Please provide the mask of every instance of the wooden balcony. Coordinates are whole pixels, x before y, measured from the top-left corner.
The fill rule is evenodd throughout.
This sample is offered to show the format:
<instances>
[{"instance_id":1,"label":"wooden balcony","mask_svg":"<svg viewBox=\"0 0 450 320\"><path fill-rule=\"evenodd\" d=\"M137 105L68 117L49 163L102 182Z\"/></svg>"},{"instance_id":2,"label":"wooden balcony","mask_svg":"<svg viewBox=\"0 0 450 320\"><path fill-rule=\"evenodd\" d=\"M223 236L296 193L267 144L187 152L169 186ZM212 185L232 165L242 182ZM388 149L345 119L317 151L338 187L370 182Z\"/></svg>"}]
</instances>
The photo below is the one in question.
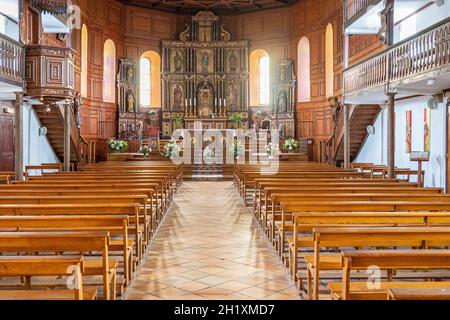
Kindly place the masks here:
<instances>
[{"instance_id":1,"label":"wooden balcony","mask_svg":"<svg viewBox=\"0 0 450 320\"><path fill-rule=\"evenodd\" d=\"M449 87L450 75L450 19L447 19L431 27L418 34L399 43L374 56L346 69L344 75L346 103L361 103L357 97L364 97L369 100L371 95L375 100L365 102L377 103L380 96L384 99L384 91L387 86L397 89L399 93L412 94L415 88L424 87L423 82L429 79L442 80L442 85ZM429 89L447 89L435 86Z\"/></svg>"},{"instance_id":2,"label":"wooden balcony","mask_svg":"<svg viewBox=\"0 0 450 320\"><path fill-rule=\"evenodd\" d=\"M17 91L22 91L24 84L24 70L25 50L21 44L1 34L0 35L0 81L9 85L21 88Z\"/></svg>"},{"instance_id":3,"label":"wooden balcony","mask_svg":"<svg viewBox=\"0 0 450 320\"><path fill-rule=\"evenodd\" d=\"M36 45L27 47L26 56L25 79L27 83L27 95L35 97L58 98L74 97L74 52L71 48L43 46Z\"/></svg>"},{"instance_id":4,"label":"wooden balcony","mask_svg":"<svg viewBox=\"0 0 450 320\"><path fill-rule=\"evenodd\" d=\"M364 15L364 14L368 12L371 7L376 5L383 0L344 0L344 4L345 26L347 27Z\"/></svg>"}]
</instances>

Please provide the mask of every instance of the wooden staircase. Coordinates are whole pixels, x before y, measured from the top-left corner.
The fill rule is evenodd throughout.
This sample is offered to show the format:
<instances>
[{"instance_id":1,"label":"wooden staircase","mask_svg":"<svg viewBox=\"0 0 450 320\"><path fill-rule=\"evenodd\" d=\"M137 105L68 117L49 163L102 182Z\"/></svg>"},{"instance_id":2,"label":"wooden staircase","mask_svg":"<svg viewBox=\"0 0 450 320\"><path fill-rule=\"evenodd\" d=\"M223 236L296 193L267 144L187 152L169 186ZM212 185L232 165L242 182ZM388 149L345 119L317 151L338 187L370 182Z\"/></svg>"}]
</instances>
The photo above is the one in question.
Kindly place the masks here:
<instances>
[{"instance_id":1,"label":"wooden staircase","mask_svg":"<svg viewBox=\"0 0 450 320\"><path fill-rule=\"evenodd\" d=\"M357 157L368 137L367 127L374 124L381 110L380 105L352 105L349 110L350 128L350 161L353 161ZM334 137L334 157L331 158L337 163L344 161L344 132L343 109L339 118Z\"/></svg>"},{"instance_id":2,"label":"wooden staircase","mask_svg":"<svg viewBox=\"0 0 450 320\"><path fill-rule=\"evenodd\" d=\"M34 109L41 123L41 126L47 128L47 138L55 153L62 163L64 160L64 107L62 106L51 107L48 112L41 106L35 106ZM71 138L71 162L75 163L84 164L92 161L88 161L88 151L91 146L80 134L75 118L71 111L71 130L70 134Z\"/></svg>"}]
</instances>

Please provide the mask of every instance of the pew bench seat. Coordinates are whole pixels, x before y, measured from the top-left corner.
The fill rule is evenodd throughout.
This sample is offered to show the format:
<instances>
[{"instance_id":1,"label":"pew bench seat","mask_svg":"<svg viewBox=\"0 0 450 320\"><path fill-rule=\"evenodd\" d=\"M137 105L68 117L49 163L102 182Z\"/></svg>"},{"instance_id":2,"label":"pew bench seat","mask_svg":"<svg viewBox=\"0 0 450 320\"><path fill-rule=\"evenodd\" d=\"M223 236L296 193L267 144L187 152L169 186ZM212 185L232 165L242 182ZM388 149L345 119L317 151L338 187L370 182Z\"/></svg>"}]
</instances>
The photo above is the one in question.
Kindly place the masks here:
<instances>
[{"instance_id":1,"label":"pew bench seat","mask_svg":"<svg viewBox=\"0 0 450 320\"><path fill-rule=\"evenodd\" d=\"M450 288L397 288L393 289L388 289L388 300L450 300Z\"/></svg>"},{"instance_id":2,"label":"pew bench seat","mask_svg":"<svg viewBox=\"0 0 450 320\"><path fill-rule=\"evenodd\" d=\"M410 282L396 281L392 282L379 282L379 289L369 289L366 282L350 282L350 293L349 300L387 300L388 298L389 290L398 289L424 290L431 289L450 289L450 282ZM343 296L343 286L341 282L334 282L328 284L332 300L341 300Z\"/></svg>"},{"instance_id":3,"label":"pew bench seat","mask_svg":"<svg viewBox=\"0 0 450 320\"><path fill-rule=\"evenodd\" d=\"M0 300L4 301L13 300L74 300L74 295L73 290L0 290ZM93 289L83 289L84 300L97 300L97 290Z\"/></svg>"}]
</instances>

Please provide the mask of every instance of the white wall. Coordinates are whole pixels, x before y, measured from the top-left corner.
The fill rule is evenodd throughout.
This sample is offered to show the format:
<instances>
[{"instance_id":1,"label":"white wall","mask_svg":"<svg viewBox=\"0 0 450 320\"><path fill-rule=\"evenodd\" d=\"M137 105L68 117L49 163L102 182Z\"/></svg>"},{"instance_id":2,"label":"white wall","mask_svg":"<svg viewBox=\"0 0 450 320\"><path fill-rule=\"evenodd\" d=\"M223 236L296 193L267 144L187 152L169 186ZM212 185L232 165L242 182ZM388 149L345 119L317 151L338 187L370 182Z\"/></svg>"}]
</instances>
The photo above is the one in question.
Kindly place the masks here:
<instances>
[{"instance_id":1,"label":"white wall","mask_svg":"<svg viewBox=\"0 0 450 320\"><path fill-rule=\"evenodd\" d=\"M427 105L427 100L431 97L420 97L401 101L397 101L395 109L396 113L396 130L395 165L400 168L406 168L417 169L417 163L409 161L409 154L406 153L406 110L412 110L412 151L422 151L424 147L424 109ZM425 171L425 185L431 187L445 187L445 159L446 145L445 147L446 125L445 102L439 105L438 110L431 110L431 147L430 162L424 163L423 168ZM386 150L387 142L387 114L385 108L376 121L375 126L375 134L370 136L367 140L355 162L382 164L387 164ZM417 179L414 176L413 181Z\"/></svg>"},{"instance_id":2,"label":"white wall","mask_svg":"<svg viewBox=\"0 0 450 320\"><path fill-rule=\"evenodd\" d=\"M450 15L450 0L444 0L443 5L439 7L434 3L425 9L398 24L394 29L394 43L396 43L433 25L449 17ZM406 12L413 12L426 3L425 1L421 1L420 4L412 4L408 9L408 3L404 1L397 1L394 10L403 10Z\"/></svg>"},{"instance_id":3,"label":"white wall","mask_svg":"<svg viewBox=\"0 0 450 320\"><path fill-rule=\"evenodd\" d=\"M43 163L58 163L59 161L50 144L45 136L40 136L39 134L40 122L34 110L28 105L23 106L23 129L24 167L30 165L40 165ZM31 174L35 174L32 171Z\"/></svg>"}]
</instances>

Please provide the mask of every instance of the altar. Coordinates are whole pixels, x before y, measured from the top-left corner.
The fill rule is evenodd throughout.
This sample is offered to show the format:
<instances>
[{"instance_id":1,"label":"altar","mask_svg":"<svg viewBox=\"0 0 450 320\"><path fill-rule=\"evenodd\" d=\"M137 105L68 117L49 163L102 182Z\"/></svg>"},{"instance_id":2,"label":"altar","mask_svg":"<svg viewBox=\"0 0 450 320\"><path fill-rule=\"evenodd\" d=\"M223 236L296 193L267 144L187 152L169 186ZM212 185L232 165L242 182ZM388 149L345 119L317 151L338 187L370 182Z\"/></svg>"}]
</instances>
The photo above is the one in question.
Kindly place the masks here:
<instances>
[{"instance_id":1,"label":"altar","mask_svg":"<svg viewBox=\"0 0 450 320\"><path fill-rule=\"evenodd\" d=\"M234 113L239 113L242 120L240 124L244 127L248 127L249 119L249 100L248 96L249 80L249 46L248 41L232 41L230 33L226 30L225 25L219 21L219 17L208 11L202 11L192 17L191 23L185 25L185 29L179 36L178 40L168 40L162 42L162 135L164 139L170 137L174 129L182 127L186 129L194 129L195 121L201 121L204 129L223 129L232 128L234 124L229 119Z\"/></svg>"}]
</instances>

